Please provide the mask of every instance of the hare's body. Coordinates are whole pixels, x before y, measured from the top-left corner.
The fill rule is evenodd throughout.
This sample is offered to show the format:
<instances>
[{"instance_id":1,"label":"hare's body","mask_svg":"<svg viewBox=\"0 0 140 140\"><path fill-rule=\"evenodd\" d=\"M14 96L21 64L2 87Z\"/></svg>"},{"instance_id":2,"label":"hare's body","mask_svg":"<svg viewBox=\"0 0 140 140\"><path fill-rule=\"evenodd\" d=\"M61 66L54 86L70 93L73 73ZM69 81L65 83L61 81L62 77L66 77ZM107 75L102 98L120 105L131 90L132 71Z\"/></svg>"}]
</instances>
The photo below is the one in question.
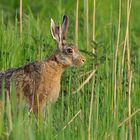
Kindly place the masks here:
<instances>
[{"instance_id":1,"label":"hare's body","mask_svg":"<svg viewBox=\"0 0 140 140\"><path fill-rule=\"evenodd\" d=\"M2 91L1 89L4 84L6 99L11 97L11 84L14 83L16 91L17 101L18 103L21 99L26 102L24 103L28 106L36 113L42 111L46 104L54 102L58 98L60 89L60 82L61 76L65 68L72 66L78 66L83 64L84 63L84 59L83 57L75 46L76 45L66 43L65 39L68 23L68 19L65 15L60 29L58 26L57 27L52 19L51 22L51 30L53 38L56 40L57 44L57 50L55 54L53 56L46 60L42 61L37 61L16 69L10 69L3 73L0 73L0 95Z\"/></svg>"},{"instance_id":2,"label":"hare's body","mask_svg":"<svg viewBox=\"0 0 140 140\"><path fill-rule=\"evenodd\" d=\"M0 89L2 89L2 81L5 81L5 90L9 96L10 98L10 89L12 82L15 83L16 94L18 98L17 97L18 101L22 96L28 106L32 107L34 111L39 108L41 111L47 103L50 103L55 102L59 95L60 87L60 83L61 75L64 70L65 66L58 62L55 56L54 56L50 58L50 59L42 61L38 61L33 63L28 64L22 67L17 69L13 69L9 70L4 73L0 73Z\"/></svg>"}]
</instances>

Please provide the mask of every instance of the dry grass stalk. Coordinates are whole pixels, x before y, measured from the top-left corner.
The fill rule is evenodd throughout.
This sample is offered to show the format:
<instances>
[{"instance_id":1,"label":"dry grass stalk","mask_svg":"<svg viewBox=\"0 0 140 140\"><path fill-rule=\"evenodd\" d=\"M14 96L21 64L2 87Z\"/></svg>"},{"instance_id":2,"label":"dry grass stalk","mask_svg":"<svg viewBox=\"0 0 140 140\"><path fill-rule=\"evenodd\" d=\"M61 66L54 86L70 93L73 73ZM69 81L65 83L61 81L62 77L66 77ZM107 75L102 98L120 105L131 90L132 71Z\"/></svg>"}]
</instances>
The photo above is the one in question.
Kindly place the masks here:
<instances>
[{"instance_id":1,"label":"dry grass stalk","mask_svg":"<svg viewBox=\"0 0 140 140\"><path fill-rule=\"evenodd\" d=\"M86 47L88 50L89 40L89 24L88 26L89 22L89 13L88 2L89 4L88 0L86 0Z\"/></svg>"},{"instance_id":2,"label":"dry grass stalk","mask_svg":"<svg viewBox=\"0 0 140 140\"><path fill-rule=\"evenodd\" d=\"M22 0L20 0L20 35L22 32Z\"/></svg>"},{"instance_id":3,"label":"dry grass stalk","mask_svg":"<svg viewBox=\"0 0 140 140\"><path fill-rule=\"evenodd\" d=\"M92 121L92 117L93 103L94 91L95 87L94 89L95 85L95 78L93 78L92 89L91 99L90 104L90 110L89 119L88 132L88 140L91 140L91 129ZM94 77L95 77L95 76L94 75Z\"/></svg>"},{"instance_id":4,"label":"dry grass stalk","mask_svg":"<svg viewBox=\"0 0 140 140\"><path fill-rule=\"evenodd\" d=\"M96 0L94 0L93 5L93 16L92 21L93 19L92 24L93 22L92 33L92 41L95 42L95 26L96 24L95 20L96 14ZM93 54L95 54L95 50L94 45L93 43L93 51L92 49Z\"/></svg>"},{"instance_id":5,"label":"dry grass stalk","mask_svg":"<svg viewBox=\"0 0 140 140\"><path fill-rule=\"evenodd\" d=\"M94 70L89 70L91 71L88 71L80 75L79 78L81 78L88 75L89 74Z\"/></svg>"},{"instance_id":6,"label":"dry grass stalk","mask_svg":"<svg viewBox=\"0 0 140 140\"><path fill-rule=\"evenodd\" d=\"M128 102L128 106L129 120L129 139L132 140L132 130L131 117L131 90L132 76L132 71L130 72L129 83L129 91Z\"/></svg>"},{"instance_id":7,"label":"dry grass stalk","mask_svg":"<svg viewBox=\"0 0 140 140\"><path fill-rule=\"evenodd\" d=\"M131 89L132 73L131 69L130 56L130 50L129 46L130 48L129 41L129 28L130 16L131 10L132 0L127 0L127 18L126 27L126 31L124 43L123 49L122 64L121 75L122 76L121 79L122 82L123 74L124 64L125 58L126 48L127 46L127 61L128 59L127 63L128 61L127 66L128 73L129 89L128 104L129 121L129 139L132 140L132 131L131 116Z\"/></svg>"},{"instance_id":8,"label":"dry grass stalk","mask_svg":"<svg viewBox=\"0 0 140 140\"><path fill-rule=\"evenodd\" d=\"M115 53L114 68L114 116L116 116L116 97L117 83L117 66L118 52L119 45L120 35L120 31L121 17L121 0L119 0L119 10L118 25L118 31L117 38L116 49Z\"/></svg>"},{"instance_id":9,"label":"dry grass stalk","mask_svg":"<svg viewBox=\"0 0 140 140\"><path fill-rule=\"evenodd\" d=\"M84 86L84 85L88 83L91 78L95 75L96 70L93 70L91 74L89 76L80 86L77 90L72 92L72 94L74 94L81 90Z\"/></svg>"},{"instance_id":10,"label":"dry grass stalk","mask_svg":"<svg viewBox=\"0 0 140 140\"><path fill-rule=\"evenodd\" d=\"M129 0L127 2L127 16L126 29L125 37L123 49L122 63L121 75L123 78L124 61L125 61L126 45L129 45L126 43L130 40L128 40L129 34L129 26L130 16L131 10L132 0L131 1ZM128 61L130 62L129 59Z\"/></svg>"},{"instance_id":11,"label":"dry grass stalk","mask_svg":"<svg viewBox=\"0 0 140 140\"><path fill-rule=\"evenodd\" d=\"M130 118L131 120L133 116L135 116L139 111L140 113L140 108L138 109L134 112L127 118L118 125L118 127L120 127L130 120Z\"/></svg>"},{"instance_id":12,"label":"dry grass stalk","mask_svg":"<svg viewBox=\"0 0 140 140\"><path fill-rule=\"evenodd\" d=\"M13 127L12 118L12 109L9 95L8 94L7 92L7 101L6 105L7 109L7 112L9 124L9 132L11 132Z\"/></svg>"},{"instance_id":13,"label":"dry grass stalk","mask_svg":"<svg viewBox=\"0 0 140 140\"><path fill-rule=\"evenodd\" d=\"M88 140L91 140L91 128L92 122L91 124L92 120L92 116L93 104L94 91L95 87L95 72L94 74L92 86L92 91L90 105L90 111L89 118L88 133ZM93 0L93 19L92 34L92 40L95 41L95 26L96 12L96 0ZM93 45L93 51L92 49L93 54L95 54L95 50ZM93 64L93 68L94 70L94 66Z\"/></svg>"},{"instance_id":14,"label":"dry grass stalk","mask_svg":"<svg viewBox=\"0 0 140 140\"><path fill-rule=\"evenodd\" d=\"M62 129L60 132L64 131L74 120L81 112L81 108L73 117ZM58 134L54 137L56 138L59 134Z\"/></svg>"},{"instance_id":15,"label":"dry grass stalk","mask_svg":"<svg viewBox=\"0 0 140 140\"><path fill-rule=\"evenodd\" d=\"M78 14L79 4L79 0L77 0L76 3L76 20L74 21L76 21L75 25L75 29L76 41L76 47L78 47Z\"/></svg>"},{"instance_id":16,"label":"dry grass stalk","mask_svg":"<svg viewBox=\"0 0 140 140\"><path fill-rule=\"evenodd\" d=\"M131 71L131 67L129 66L131 65L130 62L131 64L130 59L130 51L129 38L129 22L130 16L130 12L132 1L132 0L131 1L130 3L130 0L128 0L127 7L127 13L129 13L128 17L129 16L128 18L127 16L128 26L128 31L127 44L127 52L128 66L128 79L129 79Z\"/></svg>"},{"instance_id":17,"label":"dry grass stalk","mask_svg":"<svg viewBox=\"0 0 140 140\"><path fill-rule=\"evenodd\" d=\"M127 62L128 70L128 74L129 88L128 86L129 90L128 103L128 109L129 119L130 117L129 122L129 139L132 140L132 131L131 116L130 118L131 114L131 90L132 76L131 66L130 62L131 64L130 59L130 52L129 37L129 28L130 14L131 8L132 0L131 1L129 0L127 2L127 29L126 40L127 52L127 56L128 64Z\"/></svg>"}]
</instances>

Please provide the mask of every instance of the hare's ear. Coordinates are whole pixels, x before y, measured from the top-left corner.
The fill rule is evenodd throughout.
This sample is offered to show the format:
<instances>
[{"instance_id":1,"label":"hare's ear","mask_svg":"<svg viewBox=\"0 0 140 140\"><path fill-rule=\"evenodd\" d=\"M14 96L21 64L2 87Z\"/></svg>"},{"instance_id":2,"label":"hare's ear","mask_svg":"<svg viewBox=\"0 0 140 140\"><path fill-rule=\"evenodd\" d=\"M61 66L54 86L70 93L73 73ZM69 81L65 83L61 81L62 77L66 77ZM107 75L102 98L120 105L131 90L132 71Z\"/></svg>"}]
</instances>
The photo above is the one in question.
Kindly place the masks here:
<instances>
[{"instance_id":1,"label":"hare's ear","mask_svg":"<svg viewBox=\"0 0 140 140\"><path fill-rule=\"evenodd\" d=\"M62 34L63 40L65 40L67 35L68 26L69 22L68 18L65 14L63 17L62 26L61 24Z\"/></svg>"},{"instance_id":2,"label":"hare's ear","mask_svg":"<svg viewBox=\"0 0 140 140\"><path fill-rule=\"evenodd\" d=\"M53 38L58 42L59 42L59 27L56 26L52 18L51 21L51 33Z\"/></svg>"}]
</instances>

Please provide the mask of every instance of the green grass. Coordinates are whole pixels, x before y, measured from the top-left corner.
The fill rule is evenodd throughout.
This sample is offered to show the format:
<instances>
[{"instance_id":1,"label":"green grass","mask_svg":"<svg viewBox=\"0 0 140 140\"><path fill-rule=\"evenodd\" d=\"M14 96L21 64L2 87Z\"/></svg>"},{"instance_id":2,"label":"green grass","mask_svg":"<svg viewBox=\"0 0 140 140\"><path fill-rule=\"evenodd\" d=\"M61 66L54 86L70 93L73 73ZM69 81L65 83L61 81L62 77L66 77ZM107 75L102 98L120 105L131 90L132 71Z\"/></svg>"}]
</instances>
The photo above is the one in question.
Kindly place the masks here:
<instances>
[{"instance_id":1,"label":"green grass","mask_svg":"<svg viewBox=\"0 0 140 140\"><path fill-rule=\"evenodd\" d=\"M15 96L14 85L12 92L12 98L13 102L12 107L13 114L11 119L8 105L4 114L2 111L0 123L0 140L10 139L11 140L45 140L43 139L50 140L56 139L65 140L87 140L89 133L88 129L91 125L90 136L91 134L91 140L124 140L130 138L129 121L131 121L132 129L132 136L133 140L140 140L140 66L140 26L139 10L140 2L137 0L132 0L129 28L129 34L130 62L132 74L131 93L130 97L131 101L131 114L138 110L130 119L128 106L129 102L129 92L130 82L127 64L127 50L125 57L123 76L121 75L124 40L125 40L127 9L127 0L122 0L121 11L121 17L120 36L117 61L116 74L117 78L116 101L116 113L115 115L114 102L114 62L118 30L119 1L113 0L96 1L96 16L95 41L97 42L95 46L96 52L95 57L92 53L92 31L93 1L89 0L89 42L88 51L86 48L86 9L85 1L80 0L79 3L79 48L86 57L86 62L84 66L80 68L71 68L65 71L62 77L60 96L56 103L46 107L46 116L45 120L37 120L32 113L30 118L27 111L25 111L22 104L17 110L15 103ZM72 41L75 42L75 26L76 4L75 0L66 1L64 0L54 1L48 0L36 0L32 1L23 0L23 31L21 37L19 33L19 1L15 0L9 1L1 0L0 7L0 70L3 71L9 68L18 67L32 61L45 59L53 53L55 49L55 43L52 38L50 32L50 18L52 17L59 24L64 14L69 15L70 23L68 34L68 41ZM96 75L87 82L76 94L72 94L72 92L79 88L82 83L87 79L90 73L96 66ZM93 87L94 89L93 102L92 107L91 122L89 125L89 117L91 109L91 98ZM95 80L94 87L93 84L93 80Z\"/></svg>"}]
</instances>

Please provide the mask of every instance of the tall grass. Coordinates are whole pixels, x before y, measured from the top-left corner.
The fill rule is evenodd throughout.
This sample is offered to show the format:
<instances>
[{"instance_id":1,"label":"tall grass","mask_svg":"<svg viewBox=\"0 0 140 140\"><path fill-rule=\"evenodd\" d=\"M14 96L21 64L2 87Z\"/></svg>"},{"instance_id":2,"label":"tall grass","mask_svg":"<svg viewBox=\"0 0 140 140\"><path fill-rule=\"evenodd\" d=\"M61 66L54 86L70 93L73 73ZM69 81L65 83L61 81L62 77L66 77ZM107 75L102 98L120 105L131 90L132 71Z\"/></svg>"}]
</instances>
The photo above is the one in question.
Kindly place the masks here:
<instances>
[{"instance_id":1,"label":"tall grass","mask_svg":"<svg viewBox=\"0 0 140 140\"><path fill-rule=\"evenodd\" d=\"M140 19L138 15L140 3L139 1L129 0L121 0L117 1L106 0L102 1L92 0L83 0L85 1L75 0L68 1L62 0L56 1L34 0L34 2L26 0L22 1L22 13L21 15L20 1L9 1L2 0L0 4L0 70L3 71L9 68L18 67L32 61L46 59L55 51L55 43L52 38L50 32L50 19L53 18L59 25L63 14L68 15L70 21L68 33L68 41L72 41L76 43L83 54L86 58L86 64L80 68L73 68L66 70L62 77L60 97L56 103L46 107L46 117L41 120L37 120L30 110L25 110L23 102L17 109L14 86L14 82L12 88L12 105L8 102L7 109L2 108L0 111L0 139L21 140L29 139L33 140L37 139L42 140L47 139L87 140L85 139L94 140L114 139L122 140L129 139L140 140L140 64L140 39L139 41L140 31L139 27L140 23ZM4 92L2 89L1 99L4 100ZM0 106L5 103L3 101Z\"/></svg>"},{"instance_id":2,"label":"tall grass","mask_svg":"<svg viewBox=\"0 0 140 140\"><path fill-rule=\"evenodd\" d=\"M22 0L20 0L20 34L22 34Z\"/></svg>"}]
</instances>

